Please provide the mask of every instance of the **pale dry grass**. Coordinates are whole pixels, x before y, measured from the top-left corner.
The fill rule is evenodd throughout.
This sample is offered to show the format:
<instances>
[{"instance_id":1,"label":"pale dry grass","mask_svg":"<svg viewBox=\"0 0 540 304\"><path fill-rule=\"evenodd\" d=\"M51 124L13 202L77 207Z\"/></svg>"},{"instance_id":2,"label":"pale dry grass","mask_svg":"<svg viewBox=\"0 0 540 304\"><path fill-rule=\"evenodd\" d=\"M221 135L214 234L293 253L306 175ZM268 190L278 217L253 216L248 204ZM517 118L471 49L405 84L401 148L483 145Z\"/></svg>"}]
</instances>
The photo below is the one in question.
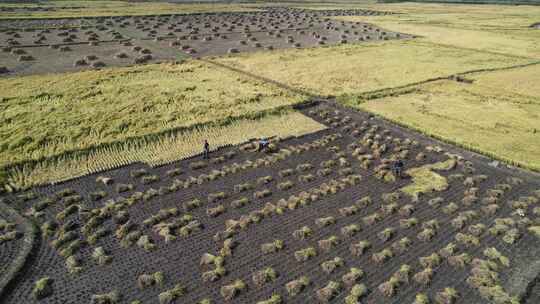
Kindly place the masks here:
<instances>
[{"instance_id":1,"label":"pale dry grass","mask_svg":"<svg viewBox=\"0 0 540 304\"><path fill-rule=\"evenodd\" d=\"M479 69L503 67L530 62L531 60L495 54L488 54L476 51L411 40L394 40L396 41L375 42L296 50L283 50L271 52L263 52L218 58L217 61L279 82L317 94L326 96L353 95L364 92L400 86L442 76L447 76L457 73Z\"/></svg>"},{"instance_id":2,"label":"pale dry grass","mask_svg":"<svg viewBox=\"0 0 540 304\"><path fill-rule=\"evenodd\" d=\"M270 115L254 120L247 119L235 121L223 126L206 126L190 131L162 136L150 141L145 140L90 150L90 153L70 155L64 158L40 161L36 164L30 163L8 170L8 184L14 188L24 188L39 184L61 181L130 164L136 162L144 162L152 166L165 164L173 161L190 157L202 152L202 143L207 138L213 150L222 146L239 144L253 138L269 137L274 136L280 137L299 136L325 129L325 126L298 112L285 112L274 115Z\"/></svg>"},{"instance_id":3,"label":"pale dry grass","mask_svg":"<svg viewBox=\"0 0 540 304\"><path fill-rule=\"evenodd\" d=\"M387 97L368 101L359 105L361 109L376 113L390 119L463 146L531 169L540 170L540 95L536 82L540 74L540 66L537 65L513 70L483 73L468 77L476 80L472 85L450 81L440 81L420 86L412 93L394 97Z\"/></svg>"},{"instance_id":4,"label":"pale dry grass","mask_svg":"<svg viewBox=\"0 0 540 304\"><path fill-rule=\"evenodd\" d=\"M371 22L389 30L422 36L417 40L437 44L451 46L458 48L476 50L493 53L506 54L510 56L519 56L537 59L540 59L540 46L537 42L540 37L540 31L529 28L528 27L535 19L540 21L540 13L537 18L527 19L520 19L507 25L504 29L508 30L518 22L521 24L521 28L515 28L511 31L504 32L502 28L493 28L489 30L482 30L482 26L466 25L459 23L462 19L475 19L476 16L460 16L451 23L443 18L432 20L431 16L407 17L386 16L382 17L338 17L337 19L349 21L356 21Z\"/></svg>"}]
</instances>

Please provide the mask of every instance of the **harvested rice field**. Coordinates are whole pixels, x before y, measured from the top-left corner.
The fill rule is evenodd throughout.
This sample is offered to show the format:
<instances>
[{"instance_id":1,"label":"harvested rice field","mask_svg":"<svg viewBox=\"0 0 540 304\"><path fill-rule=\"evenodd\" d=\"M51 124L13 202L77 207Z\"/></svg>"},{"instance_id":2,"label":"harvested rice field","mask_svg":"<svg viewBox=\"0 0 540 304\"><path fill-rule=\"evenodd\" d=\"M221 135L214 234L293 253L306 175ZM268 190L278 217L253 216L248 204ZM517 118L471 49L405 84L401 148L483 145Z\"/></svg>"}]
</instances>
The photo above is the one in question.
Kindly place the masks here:
<instances>
[{"instance_id":1,"label":"harvested rice field","mask_svg":"<svg viewBox=\"0 0 540 304\"><path fill-rule=\"evenodd\" d=\"M32 244L33 253L2 295L6 303L61 303L75 298L82 302L103 303L173 303L317 303L321 302L410 303L428 298L435 303L487 303L494 298L514 301L521 290L511 285L517 273L531 272L539 250L538 223L539 182L536 176L515 170L490 167L484 158L427 138L379 119L329 103L318 103L300 110L306 115L326 125L327 129L299 137L271 140L271 152L256 152L256 145L249 143L217 150L207 161L197 157L155 168L136 164L66 182L3 197L3 203L17 210L40 227L40 234ZM388 164L398 157L406 160L407 166L401 177L393 174ZM45 280L45 289L41 290L38 280Z\"/></svg>"}]
</instances>

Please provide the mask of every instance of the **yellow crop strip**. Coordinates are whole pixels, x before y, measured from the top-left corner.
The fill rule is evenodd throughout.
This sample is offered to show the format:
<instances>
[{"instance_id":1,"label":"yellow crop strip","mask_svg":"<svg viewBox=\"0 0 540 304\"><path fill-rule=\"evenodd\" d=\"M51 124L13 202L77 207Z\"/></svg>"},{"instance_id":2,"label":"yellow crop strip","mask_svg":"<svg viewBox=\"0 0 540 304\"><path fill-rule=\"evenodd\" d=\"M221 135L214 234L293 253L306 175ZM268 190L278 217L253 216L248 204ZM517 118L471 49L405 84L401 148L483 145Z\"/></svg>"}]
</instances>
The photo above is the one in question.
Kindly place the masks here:
<instances>
[{"instance_id":1,"label":"yellow crop strip","mask_svg":"<svg viewBox=\"0 0 540 304\"><path fill-rule=\"evenodd\" d=\"M298 112L292 111L286 112L274 115L269 115L256 120L245 119L234 121L227 125L221 126L205 126L189 131L165 135L151 141L142 140L113 146L108 146L91 150L87 153L70 155L59 159L44 160L36 163L28 163L8 170L7 184L14 189L23 188L46 183L57 182L118 167L136 162L143 162L153 166L164 164L196 155L202 152L202 143L206 138L214 149L222 146L242 143L252 138L270 137L275 136L279 137L298 136L322 130L327 127Z\"/></svg>"}]
</instances>

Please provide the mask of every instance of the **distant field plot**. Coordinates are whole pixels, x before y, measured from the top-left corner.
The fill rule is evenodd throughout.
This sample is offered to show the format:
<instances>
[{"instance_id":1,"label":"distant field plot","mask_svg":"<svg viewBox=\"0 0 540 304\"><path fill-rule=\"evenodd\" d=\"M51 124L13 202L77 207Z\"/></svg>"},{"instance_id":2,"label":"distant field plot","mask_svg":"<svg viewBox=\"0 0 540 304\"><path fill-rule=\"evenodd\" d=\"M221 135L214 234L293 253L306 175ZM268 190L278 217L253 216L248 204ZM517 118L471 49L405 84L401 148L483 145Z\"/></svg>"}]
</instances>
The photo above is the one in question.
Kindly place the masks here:
<instances>
[{"instance_id":1,"label":"distant field plot","mask_svg":"<svg viewBox=\"0 0 540 304\"><path fill-rule=\"evenodd\" d=\"M248 55L241 54L233 57L226 57L215 59L219 62L299 88L318 94L338 96L345 94L354 94L404 85L437 77L446 76L470 70L502 67L529 62L532 60L493 54L488 54L475 51L433 44L412 40L393 41L300 50L288 50Z\"/></svg>"},{"instance_id":2,"label":"distant field plot","mask_svg":"<svg viewBox=\"0 0 540 304\"><path fill-rule=\"evenodd\" d=\"M537 42L540 38L540 33L529 26L540 17L540 7L534 7L517 11L511 8L498 8L497 12L489 13L496 8L487 6L485 11L477 11L474 7L468 12L458 12L452 13L452 7L449 7L449 13L435 13L426 8L419 7L414 13L403 15L397 14L378 17L346 16L336 18L342 20L359 22L371 22L393 31L401 31L420 36L419 40L440 44L453 46L459 48L465 48L497 53L540 59L540 46Z\"/></svg>"},{"instance_id":3,"label":"distant field plot","mask_svg":"<svg viewBox=\"0 0 540 304\"><path fill-rule=\"evenodd\" d=\"M82 17L105 16L142 15L159 14L185 14L211 12L254 11L259 10L252 4L232 4L210 3L189 4L183 3L153 2L101 1L49 1L44 3L26 4L0 4L0 19L5 19L26 18L30 19L47 18L65 18Z\"/></svg>"},{"instance_id":4,"label":"distant field plot","mask_svg":"<svg viewBox=\"0 0 540 304\"><path fill-rule=\"evenodd\" d=\"M59 72L148 63L166 60L170 61L186 56L207 56L290 48L301 48L381 40L391 40L411 38L408 34L388 31L367 23L330 20L328 17L346 15L383 15L387 13L369 10L341 10L313 11L283 8L270 8L264 11L248 13L215 13L188 15L99 17L82 19L75 21L66 19L18 21L11 22L8 20L0 21L0 49L5 55L0 58L0 76L15 76L53 72Z\"/></svg>"},{"instance_id":5,"label":"distant field plot","mask_svg":"<svg viewBox=\"0 0 540 304\"><path fill-rule=\"evenodd\" d=\"M539 82L540 68L537 64L529 67L505 71L483 73L466 76L475 82L470 84L447 80L416 87L413 92L398 96L371 100L359 105L360 108L376 113L429 134L434 135L476 150L505 159L509 162L540 171L540 92L535 83Z\"/></svg>"},{"instance_id":6,"label":"distant field plot","mask_svg":"<svg viewBox=\"0 0 540 304\"><path fill-rule=\"evenodd\" d=\"M2 101L0 115L3 122L0 132L2 138L0 164L4 166L11 163L56 155L72 150L85 149L96 145L120 141L130 138L216 121L223 121L302 101L304 97L256 80L201 62L189 61L177 65L166 64L62 74L1 79Z\"/></svg>"}]
</instances>

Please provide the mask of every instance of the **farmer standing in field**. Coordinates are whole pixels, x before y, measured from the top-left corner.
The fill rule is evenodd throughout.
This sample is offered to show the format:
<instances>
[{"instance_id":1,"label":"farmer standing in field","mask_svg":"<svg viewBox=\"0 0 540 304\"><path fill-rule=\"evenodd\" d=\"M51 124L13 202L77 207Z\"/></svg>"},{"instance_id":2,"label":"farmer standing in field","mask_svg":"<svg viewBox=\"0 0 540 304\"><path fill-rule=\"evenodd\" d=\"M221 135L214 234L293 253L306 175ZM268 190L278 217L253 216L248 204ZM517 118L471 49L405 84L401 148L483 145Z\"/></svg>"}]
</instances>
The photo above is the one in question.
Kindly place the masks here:
<instances>
[{"instance_id":1,"label":"farmer standing in field","mask_svg":"<svg viewBox=\"0 0 540 304\"><path fill-rule=\"evenodd\" d=\"M396 160L393 165L393 170L395 175L400 178L402 177L402 172L404 165L403 161L400 159Z\"/></svg>"},{"instance_id":2,"label":"farmer standing in field","mask_svg":"<svg viewBox=\"0 0 540 304\"><path fill-rule=\"evenodd\" d=\"M208 159L209 157L209 144L207 140L204 141L203 153L203 157L204 159Z\"/></svg>"}]
</instances>

